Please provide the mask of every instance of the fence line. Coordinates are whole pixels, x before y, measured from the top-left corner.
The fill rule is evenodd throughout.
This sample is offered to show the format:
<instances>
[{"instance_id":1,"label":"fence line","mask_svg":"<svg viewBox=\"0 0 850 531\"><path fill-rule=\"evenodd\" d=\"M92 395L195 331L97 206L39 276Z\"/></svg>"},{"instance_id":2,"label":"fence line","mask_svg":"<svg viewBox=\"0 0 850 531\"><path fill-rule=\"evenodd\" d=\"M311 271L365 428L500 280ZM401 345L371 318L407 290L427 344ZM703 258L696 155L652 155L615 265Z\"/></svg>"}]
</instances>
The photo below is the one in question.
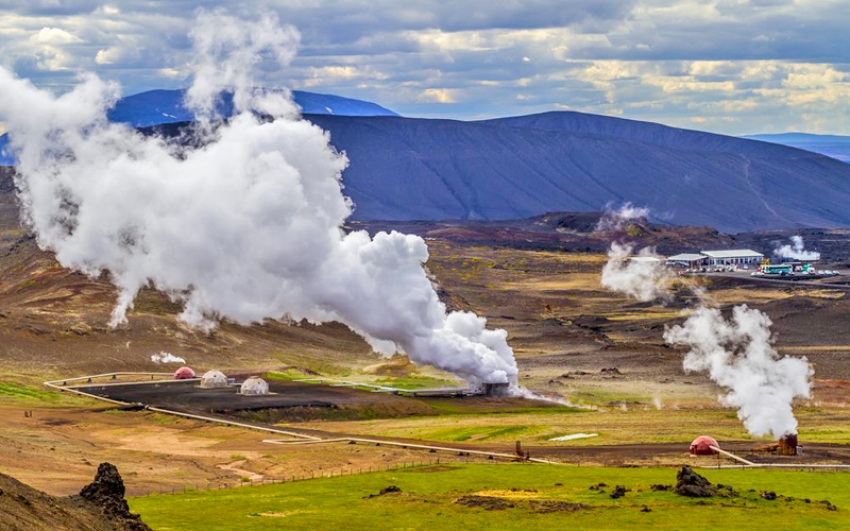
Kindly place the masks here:
<instances>
[{"instance_id":1,"label":"fence line","mask_svg":"<svg viewBox=\"0 0 850 531\"><path fill-rule=\"evenodd\" d=\"M263 478L259 480L245 480L208 483L204 485L195 484L169 488L149 489L131 497L147 497L155 495L169 495L184 494L192 492L204 492L216 490L225 490L238 488L290 483L347 476L367 474L440 465L442 461L438 458L433 460L382 466L361 467L348 469L329 470L313 471L309 473L295 474L278 478Z\"/></svg>"}]
</instances>

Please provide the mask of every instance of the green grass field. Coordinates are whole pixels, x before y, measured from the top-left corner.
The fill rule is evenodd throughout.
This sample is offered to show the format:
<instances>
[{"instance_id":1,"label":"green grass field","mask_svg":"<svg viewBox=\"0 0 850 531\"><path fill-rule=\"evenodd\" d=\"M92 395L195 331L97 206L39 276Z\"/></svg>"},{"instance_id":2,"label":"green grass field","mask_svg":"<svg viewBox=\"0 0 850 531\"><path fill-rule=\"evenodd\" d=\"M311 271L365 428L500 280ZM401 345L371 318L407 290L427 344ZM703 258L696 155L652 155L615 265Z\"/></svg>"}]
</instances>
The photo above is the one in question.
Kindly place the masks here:
<instances>
[{"instance_id":1,"label":"green grass field","mask_svg":"<svg viewBox=\"0 0 850 531\"><path fill-rule=\"evenodd\" d=\"M688 443L700 434L707 433L722 441L760 440L749 435L743 427L734 410L722 408L702 409L634 409L626 411L615 409L600 412L570 409L565 407L498 409L488 410L462 409L464 402L459 400L454 403L428 401L429 405L436 408L455 408L448 411L440 410L441 415L369 420L306 422L296 426L367 436L382 436L444 442L477 442L513 444L518 438L527 444L542 445L560 445L564 443L549 441L555 437L577 433L598 433L598 437L571 441L570 446L586 446L643 443ZM800 438L810 443L846 443L850 438L850 426L844 421L845 415L842 411L807 408L795 411L800 423Z\"/></svg>"},{"instance_id":2,"label":"green grass field","mask_svg":"<svg viewBox=\"0 0 850 531\"><path fill-rule=\"evenodd\" d=\"M90 399L56 391L42 386L34 385L26 385L10 382L0 382L0 405L7 404L11 405L36 406L46 406L50 407L63 406L80 406L97 403Z\"/></svg>"},{"instance_id":3,"label":"green grass field","mask_svg":"<svg viewBox=\"0 0 850 531\"><path fill-rule=\"evenodd\" d=\"M676 484L676 468L619 468L567 467L518 464L484 465L485 464L431 466L274 485L136 498L129 503L155 531L246 531L276 529L392 530L537 530L592 529L596 531L632 529L674 530L787 529L801 530L850 529L850 473L761 470L700 470L710 481L733 486L739 495L731 498L692 499L650 489L651 484ZM484 496L501 498L508 507L498 510L465 506L454 502L463 496ZM630 489L623 498L613 499L608 495L617 484ZM369 498L390 485L398 486L402 492ZM786 496L770 502L759 497L763 490ZM609 485L600 491L588 488L601 482ZM827 500L839 508L832 511L820 500ZM586 507L573 510L566 504L580 504Z\"/></svg>"}]
</instances>

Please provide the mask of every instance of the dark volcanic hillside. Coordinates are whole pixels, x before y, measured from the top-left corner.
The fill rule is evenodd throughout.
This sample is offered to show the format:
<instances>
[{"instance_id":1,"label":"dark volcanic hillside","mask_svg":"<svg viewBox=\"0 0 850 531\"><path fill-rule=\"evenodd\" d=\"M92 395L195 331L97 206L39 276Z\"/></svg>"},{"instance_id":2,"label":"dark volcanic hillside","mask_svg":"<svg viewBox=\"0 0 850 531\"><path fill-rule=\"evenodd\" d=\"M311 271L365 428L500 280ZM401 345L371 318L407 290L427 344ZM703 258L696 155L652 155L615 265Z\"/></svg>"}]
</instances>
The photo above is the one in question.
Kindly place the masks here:
<instances>
[{"instance_id":1,"label":"dark volcanic hillside","mask_svg":"<svg viewBox=\"0 0 850 531\"><path fill-rule=\"evenodd\" d=\"M149 527L142 523L139 517L130 513L124 500L124 485L116 469L111 465L104 463L99 468L95 482L84 488L81 495L64 498L51 496L21 483L10 477L0 474L0 528L4 531L56 531L61 530L84 531L150 531Z\"/></svg>"},{"instance_id":2,"label":"dark volcanic hillside","mask_svg":"<svg viewBox=\"0 0 850 531\"><path fill-rule=\"evenodd\" d=\"M483 122L466 122L385 117L308 116L310 120L329 131L333 145L347 153L352 163L344 175L345 191L357 204L354 220L518 219L553 211L600 211L607 203L628 201L651 207L655 217L680 225L710 226L726 232L805 227L850 226L850 166L824 156L783 146L650 124L574 113L551 113L539 116Z\"/></svg>"}]
</instances>

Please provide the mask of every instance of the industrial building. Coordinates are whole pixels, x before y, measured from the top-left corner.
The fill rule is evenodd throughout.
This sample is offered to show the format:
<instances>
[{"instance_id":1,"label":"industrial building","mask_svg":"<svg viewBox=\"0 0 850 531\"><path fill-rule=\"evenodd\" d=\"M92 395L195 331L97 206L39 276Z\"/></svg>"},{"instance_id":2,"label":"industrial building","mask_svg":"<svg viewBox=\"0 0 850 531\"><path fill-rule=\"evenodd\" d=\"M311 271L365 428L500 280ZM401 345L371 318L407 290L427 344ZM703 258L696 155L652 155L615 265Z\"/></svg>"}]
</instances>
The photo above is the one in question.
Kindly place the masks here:
<instances>
[{"instance_id":1,"label":"industrial building","mask_svg":"<svg viewBox=\"0 0 850 531\"><path fill-rule=\"evenodd\" d=\"M666 261L667 265L672 265L684 267L691 269L695 269L707 266L709 258L707 256L700 254L688 253L684 253L668 257Z\"/></svg>"},{"instance_id":2,"label":"industrial building","mask_svg":"<svg viewBox=\"0 0 850 531\"><path fill-rule=\"evenodd\" d=\"M763 263L765 258L764 254L748 249L737 249L733 250L708 250L697 253L684 253L668 257L665 263L670 266L677 266L693 270L709 267L730 267L728 266L749 268L751 266L757 266Z\"/></svg>"},{"instance_id":3,"label":"industrial building","mask_svg":"<svg viewBox=\"0 0 850 531\"><path fill-rule=\"evenodd\" d=\"M748 249L742 249L740 250L725 250L703 251L700 254L708 258L708 266L735 266L752 265L756 266L760 264L764 261L765 255Z\"/></svg>"}]
</instances>

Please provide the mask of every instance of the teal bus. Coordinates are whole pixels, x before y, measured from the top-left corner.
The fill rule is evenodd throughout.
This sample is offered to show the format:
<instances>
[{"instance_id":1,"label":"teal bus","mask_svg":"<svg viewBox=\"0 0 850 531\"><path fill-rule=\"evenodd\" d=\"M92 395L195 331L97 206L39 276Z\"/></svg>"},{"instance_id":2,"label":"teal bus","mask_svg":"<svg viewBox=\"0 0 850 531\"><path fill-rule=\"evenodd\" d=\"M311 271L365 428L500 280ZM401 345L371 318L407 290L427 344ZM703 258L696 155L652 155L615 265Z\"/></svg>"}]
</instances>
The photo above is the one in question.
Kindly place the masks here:
<instances>
[{"instance_id":1,"label":"teal bus","mask_svg":"<svg viewBox=\"0 0 850 531\"><path fill-rule=\"evenodd\" d=\"M764 264L760 266L759 271L766 275L786 275L803 274L808 275L816 273L811 263L791 262L784 262L786 263L772 264Z\"/></svg>"}]
</instances>

